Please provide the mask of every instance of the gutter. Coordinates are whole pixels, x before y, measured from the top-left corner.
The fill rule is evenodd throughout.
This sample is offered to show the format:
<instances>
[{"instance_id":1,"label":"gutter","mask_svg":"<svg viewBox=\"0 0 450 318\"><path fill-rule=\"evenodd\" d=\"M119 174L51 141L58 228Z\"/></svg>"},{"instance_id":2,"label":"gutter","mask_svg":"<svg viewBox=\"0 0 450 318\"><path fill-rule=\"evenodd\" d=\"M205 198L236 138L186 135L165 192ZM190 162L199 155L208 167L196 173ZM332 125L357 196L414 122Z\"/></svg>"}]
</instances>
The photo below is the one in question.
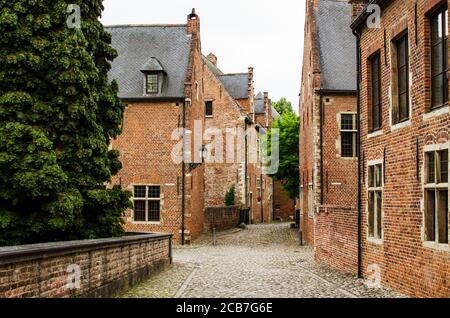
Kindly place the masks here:
<instances>
[{"instance_id":1,"label":"gutter","mask_svg":"<svg viewBox=\"0 0 450 318\"><path fill-rule=\"evenodd\" d=\"M361 161L361 127L360 123L361 115L360 88L361 68L361 62L360 39L360 33L354 29L353 32L356 38L357 42L356 47L357 53L357 92L357 145L358 167L358 200L357 204L358 214L358 224L357 228L358 234L358 278L363 278L362 263L362 195L362 168L361 164L363 164Z\"/></svg>"},{"instance_id":2,"label":"gutter","mask_svg":"<svg viewBox=\"0 0 450 318\"><path fill-rule=\"evenodd\" d=\"M181 101L185 101L185 98L183 97L147 97L143 96L145 97L121 97L120 100L126 103L141 102L154 102L158 101L159 102L163 101L172 102Z\"/></svg>"}]
</instances>

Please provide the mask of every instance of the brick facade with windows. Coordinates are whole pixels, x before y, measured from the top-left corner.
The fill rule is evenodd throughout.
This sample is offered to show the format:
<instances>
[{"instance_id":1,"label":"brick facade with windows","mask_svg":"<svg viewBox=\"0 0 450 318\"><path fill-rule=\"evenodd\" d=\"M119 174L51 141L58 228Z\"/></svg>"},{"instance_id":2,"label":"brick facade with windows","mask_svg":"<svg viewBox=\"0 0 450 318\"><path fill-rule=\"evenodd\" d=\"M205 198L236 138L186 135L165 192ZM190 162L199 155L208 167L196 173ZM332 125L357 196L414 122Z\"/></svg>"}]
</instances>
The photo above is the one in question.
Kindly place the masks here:
<instances>
[{"instance_id":1,"label":"brick facade with windows","mask_svg":"<svg viewBox=\"0 0 450 318\"><path fill-rule=\"evenodd\" d=\"M175 131L184 127L194 132L194 122L199 121L204 124L205 98L200 84L205 76L204 64L201 53L200 28L200 19L194 12L189 15L185 25L112 26L105 28L111 33L113 46L117 49L119 56L114 62L109 77L119 82L119 96L127 105L123 122L123 132L117 139L111 141L111 146L120 151L123 168L113 180L113 184L120 184L126 189L132 192L134 208L125 213L125 230L132 232L163 232L172 233L177 241L181 238L183 201L184 196L185 239L187 242L202 234L204 220L204 166L185 164L185 171L182 164L173 160L172 153L181 139L172 138ZM156 188L159 192L159 201L152 197ZM191 149L185 150L193 156L196 150L193 144ZM149 79L149 74L157 74L157 78ZM183 171L185 174L183 187Z\"/></svg>"},{"instance_id":2,"label":"brick facade with windows","mask_svg":"<svg viewBox=\"0 0 450 318\"><path fill-rule=\"evenodd\" d=\"M448 150L450 143L450 121L448 97L448 22L444 17L450 1L428 0L398 0L394 1L371 1L382 6L381 28L368 28L364 22L368 15L363 9L351 26L360 33L361 67L361 117L362 213L362 271L365 278L373 274L373 268L380 268L382 283L412 296L423 297L450 297L450 273L449 214ZM374 57L379 60L379 79L372 74ZM365 1L353 1L355 14L359 12ZM374 127L373 123L378 122L377 98L379 92L379 127ZM380 84L378 89L376 83L378 79Z\"/></svg>"},{"instance_id":3,"label":"brick facade with windows","mask_svg":"<svg viewBox=\"0 0 450 318\"><path fill-rule=\"evenodd\" d=\"M307 0L301 95L300 100L300 205L301 214L300 227L304 241L313 246L315 240L327 239L323 237L315 237L314 232L315 212L321 213L320 206L327 206L327 211L332 211L334 206L338 212L340 207L353 208L353 213L356 214L357 197L356 114L355 54L356 50L353 36L349 27L352 7L344 1L326 0ZM320 234L327 235L326 231Z\"/></svg>"},{"instance_id":4,"label":"brick facade with windows","mask_svg":"<svg viewBox=\"0 0 450 318\"><path fill-rule=\"evenodd\" d=\"M131 25L106 27L112 36L112 45L118 50L118 57L114 62L109 76L119 83L119 95L126 106L123 122L123 132L117 139L111 141L111 146L120 151L123 168L113 181L133 193L132 201L134 207L125 213L125 229L130 232L166 232L174 234L176 244L181 241L183 224L185 242L189 242L203 233L205 208L224 205L225 194L234 184L236 191L236 205L243 207L252 207L253 222L272 220L272 188L271 177L262 175L260 164L248 162L246 170L244 152L256 151L256 139L264 129L257 131L254 107L253 68L249 68L247 73L223 74L217 66L217 58L214 54L202 55L200 36L200 20L194 10L187 18L187 25ZM225 138L228 129L252 132L254 138L250 138L246 149L238 150L239 142L235 138L233 151L227 148L230 142ZM190 145L186 145L186 163L182 165L182 133L178 131L184 127L190 132ZM268 97L264 96L265 107L262 114L269 126L264 125L265 129L270 129L273 115ZM256 196L258 185L262 185L262 209ZM223 163L213 161L222 155ZM245 199L247 195L256 202L252 203ZM262 184L256 183L259 177Z\"/></svg>"}]
</instances>

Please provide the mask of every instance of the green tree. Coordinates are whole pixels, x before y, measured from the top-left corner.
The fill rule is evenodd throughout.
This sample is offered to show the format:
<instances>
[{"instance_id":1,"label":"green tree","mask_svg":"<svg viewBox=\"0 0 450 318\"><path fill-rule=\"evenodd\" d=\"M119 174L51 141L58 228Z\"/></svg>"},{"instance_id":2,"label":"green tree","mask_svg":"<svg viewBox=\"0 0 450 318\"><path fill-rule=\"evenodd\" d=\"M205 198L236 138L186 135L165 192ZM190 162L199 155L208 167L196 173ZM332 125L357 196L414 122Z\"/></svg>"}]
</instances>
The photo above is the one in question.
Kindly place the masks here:
<instances>
[{"instance_id":1,"label":"green tree","mask_svg":"<svg viewBox=\"0 0 450 318\"><path fill-rule=\"evenodd\" d=\"M272 106L277 110L280 115L282 115L285 113L294 113L291 102L287 100L287 99L283 97L279 101L275 102L272 103Z\"/></svg>"},{"instance_id":2,"label":"green tree","mask_svg":"<svg viewBox=\"0 0 450 318\"><path fill-rule=\"evenodd\" d=\"M109 83L107 76L111 62L116 56L115 50L110 46L111 38L98 19L103 9L102 0L0 0L0 121L0 245L8 245L51 241L114 236L122 234L122 213L129 205L129 193L118 187L107 188L106 183L122 168L116 151L108 149L109 140L119 134L124 108L117 95L118 89L116 82ZM81 28L68 28L68 5L73 3L79 5L81 12Z\"/></svg>"},{"instance_id":3,"label":"green tree","mask_svg":"<svg viewBox=\"0 0 450 318\"><path fill-rule=\"evenodd\" d=\"M234 206L235 204L235 185L232 185L228 191L226 192L225 199L225 205L228 206Z\"/></svg>"},{"instance_id":4,"label":"green tree","mask_svg":"<svg viewBox=\"0 0 450 318\"><path fill-rule=\"evenodd\" d=\"M272 127L279 129L279 168L277 173L273 177L275 181L282 181L283 187L292 199L298 197L299 193L299 123L299 117L292 111L284 111L280 117L275 120ZM269 132L269 140L272 133L273 132ZM269 155L271 150L269 149Z\"/></svg>"}]
</instances>

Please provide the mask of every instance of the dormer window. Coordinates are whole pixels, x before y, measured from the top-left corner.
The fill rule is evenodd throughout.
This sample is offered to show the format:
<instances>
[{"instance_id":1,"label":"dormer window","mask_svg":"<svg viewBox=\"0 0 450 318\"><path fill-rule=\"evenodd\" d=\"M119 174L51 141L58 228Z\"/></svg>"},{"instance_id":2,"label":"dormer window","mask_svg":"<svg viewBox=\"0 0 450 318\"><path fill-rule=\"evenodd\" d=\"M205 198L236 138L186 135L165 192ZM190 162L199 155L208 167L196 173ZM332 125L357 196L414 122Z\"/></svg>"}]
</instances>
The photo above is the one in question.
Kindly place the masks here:
<instances>
[{"instance_id":1,"label":"dormer window","mask_svg":"<svg viewBox=\"0 0 450 318\"><path fill-rule=\"evenodd\" d=\"M158 74L156 73L152 73L154 74L147 74L146 77L146 93L149 94L155 94L159 93L159 85Z\"/></svg>"},{"instance_id":2,"label":"dormer window","mask_svg":"<svg viewBox=\"0 0 450 318\"><path fill-rule=\"evenodd\" d=\"M163 83L166 73L158 59L152 56L145 64L141 69L141 71L144 75L144 95L156 95L162 93Z\"/></svg>"}]
</instances>

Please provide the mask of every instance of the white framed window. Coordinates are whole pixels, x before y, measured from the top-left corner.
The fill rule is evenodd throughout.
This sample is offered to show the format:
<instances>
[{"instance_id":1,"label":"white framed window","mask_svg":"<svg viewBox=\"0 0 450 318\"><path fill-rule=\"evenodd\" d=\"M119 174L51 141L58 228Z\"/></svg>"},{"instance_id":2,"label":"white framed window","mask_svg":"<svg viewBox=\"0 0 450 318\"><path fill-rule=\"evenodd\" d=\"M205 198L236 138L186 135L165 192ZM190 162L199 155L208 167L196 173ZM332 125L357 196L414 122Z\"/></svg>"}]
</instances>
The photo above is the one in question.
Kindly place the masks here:
<instances>
[{"instance_id":1,"label":"white framed window","mask_svg":"<svg viewBox=\"0 0 450 318\"><path fill-rule=\"evenodd\" d=\"M161 189L159 185L135 185L133 188L133 222L160 222L161 200Z\"/></svg>"},{"instance_id":2,"label":"white framed window","mask_svg":"<svg viewBox=\"0 0 450 318\"><path fill-rule=\"evenodd\" d=\"M382 240L383 236L383 187L384 183L383 170L383 160L378 160L369 162L368 169L367 183L368 217L368 237L372 239L378 240Z\"/></svg>"},{"instance_id":3,"label":"white framed window","mask_svg":"<svg viewBox=\"0 0 450 318\"><path fill-rule=\"evenodd\" d=\"M159 92L159 83L158 74L156 73L149 73L151 74L146 74L146 93L149 94L158 94Z\"/></svg>"},{"instance_id":4,"label":"white framed window","mask_svg":"<svg viewBox=\"0 0 450 318\"><path fill-rule=\"evenodd\" d=\"M340 113L340 123L341 145L341 157L352 158L356 157L357 128L357 120L356 113Z\"/></svg>"},{"instance_id":5,"label":"white framed window","mask_svg":"<svg viewBox=\"0 0 450 318\"><path fill-rule=\"evenodd\" d=\"M429 146L425 147L425 157L424 197L424 241L439 244L449 244L449 185L449 147L447 143L442 145Z\"/></svg>"}]
</instances>

